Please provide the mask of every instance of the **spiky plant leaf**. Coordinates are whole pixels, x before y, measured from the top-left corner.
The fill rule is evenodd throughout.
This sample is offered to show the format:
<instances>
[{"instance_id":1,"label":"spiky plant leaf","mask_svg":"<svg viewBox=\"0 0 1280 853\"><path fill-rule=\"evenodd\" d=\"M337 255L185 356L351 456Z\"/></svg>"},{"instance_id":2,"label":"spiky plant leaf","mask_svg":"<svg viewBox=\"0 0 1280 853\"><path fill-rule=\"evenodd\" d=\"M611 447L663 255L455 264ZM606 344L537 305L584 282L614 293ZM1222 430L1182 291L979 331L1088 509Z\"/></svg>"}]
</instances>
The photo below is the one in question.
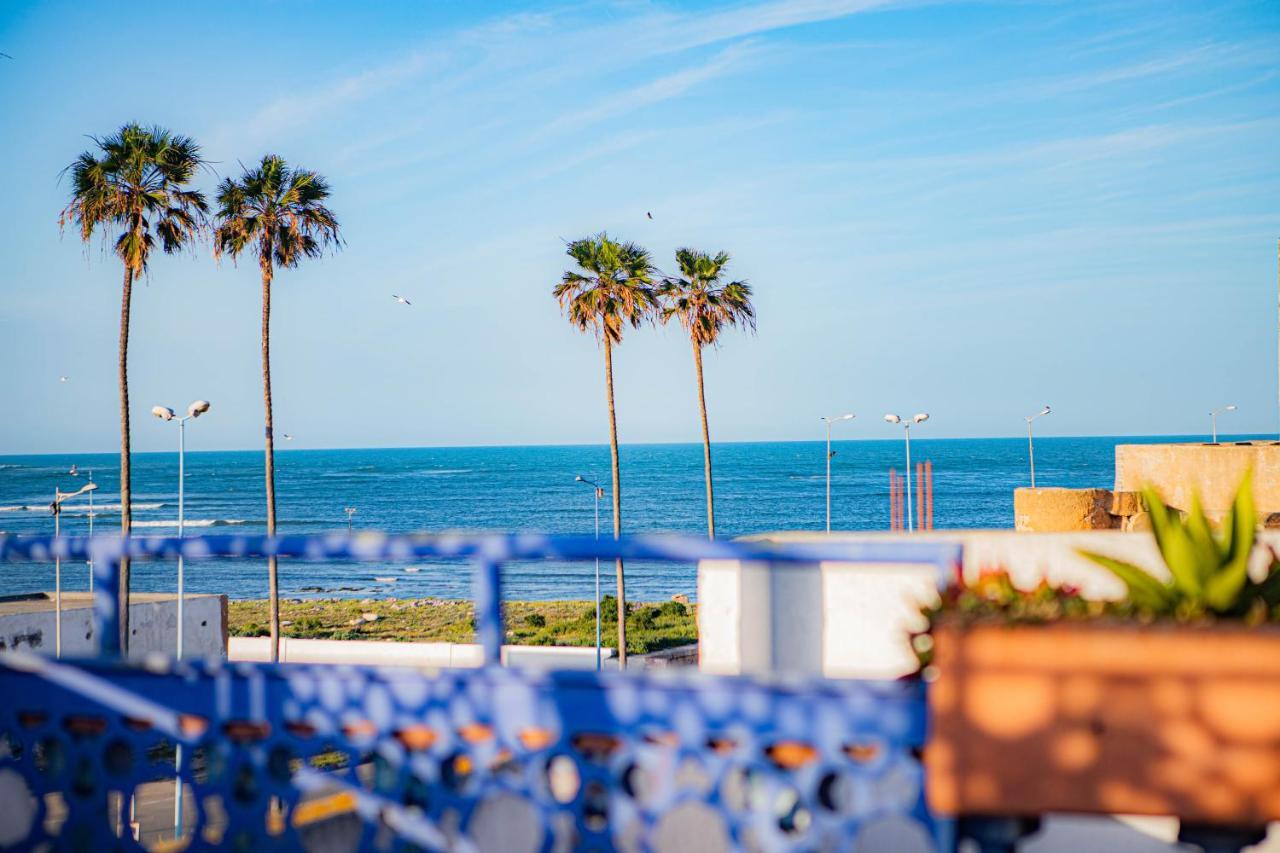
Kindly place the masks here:
<instances>
[{"instance_id":1,"label":"spiky plant leaf","mask_svg":"<svg viewBox=\"0 0 1280 853\"><path fill-rule=\"evenodd\" d=\"M1199 596L1202 588L1202 568L1188 532L1176 511L1171 511L1163 502L1157 492L1149 487L1143 489L1143 494L1152 523L1153 532L1159 549L1178 591L1184 596L1193 597ZM1218 561L1215 557L1210 565L1215 565Z\"/></svg>"},{"instance_id":2,"label":"spiky plant leaf","mask_svg":"<svg viewBox=\"0 0 1280 853\"><path fill-rule=\"evenodd\" d=\"M1236 605L1248 579L1248 564L1256 536L1257 521L1251 486L1251 475L1247 473L1236 494L1225 525L1230 534L1225 563L1205 582L1204 597L1209 607L1218 612L1226 612Z\"/></svg>"},{"instance_id":3,"label":"spiky plant leaf","mask_svg":"<svg viewBox=\"0 0 1280 853\"><path fill-rule=\"evenodd\" d=\"M1082 556L1106 568L1119 578L1126 586L1130 598L1134 604L1141 608L1157 613L1165 612L1175 604L1175 596L1170 589L1144 570L1138 566L1093 552L1079 551Z\"/></svg>"}]
</instances>

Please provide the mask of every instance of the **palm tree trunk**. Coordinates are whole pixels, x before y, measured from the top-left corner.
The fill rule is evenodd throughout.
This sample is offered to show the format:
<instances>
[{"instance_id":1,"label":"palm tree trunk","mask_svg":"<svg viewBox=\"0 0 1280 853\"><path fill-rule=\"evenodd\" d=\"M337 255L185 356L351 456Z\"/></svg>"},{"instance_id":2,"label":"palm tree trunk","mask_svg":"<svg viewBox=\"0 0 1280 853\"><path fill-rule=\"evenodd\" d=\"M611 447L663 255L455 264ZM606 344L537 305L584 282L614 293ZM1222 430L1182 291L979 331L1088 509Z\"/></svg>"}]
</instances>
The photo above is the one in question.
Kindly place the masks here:
<instances>
[{"instance_id":1,"label":"palm tree trunk","mask_svg":"<svg viewBox=\"0 0 1280 853\"><path fill-rule=\"evenodd\" d=\"M715 533L714 499L712 470L711 449L704 386L701 345L695 340L693 344L693 348L700 414L704 448L704 467L706 488L707 518L709 538L714 539Z\"/></svg>"},{"instance_id":2,"label":"palm tree trunk","mask_svg":"<svg viewBox=\"0 0 1280 853\"><path fill-rule=\"evenodd\" d=\"M261 349L265 419L265 476L267 512L267 535L274 536L276 532L276 503L275 499L273 421L270 363L270 300L272 269L270 260L262 262L262 294ZM280 627L278 573L277 557L268 556L270 657L272 662L279 661Z\"/></svg>"},{"instance_id":3,"label":"palm tree trunk","mask_svg":"<svg viewBox=\"0 0 1280 853\"><path fill-rule=\"evenodd\" d=\"M134 275L131 267L126 266L123 281L119 334L118 365L118 380L120 404L120 483L121 527L122 537L128 537L131 532L131 442L128 383L128 352L132 286ZM129 621L129 601L131 581L131 569L129 557L124 556L120 563L118 598L118 616L120 635L120 654L127 657L130 632Z\"/></svg>"},{"instance_id":4,"label":"palm tree trunk","mask_svg":"<svg viewBox=\"0 0 1280 853\"><path fill-rule=\"evenodd\" d=\"M611 343L606 335L604 342L605 372L610 438L612 485L612 500L614 535L615 541L621 537L621 496L619 456L616 423L611 347ZM616 561L618 644L619 665L622 670L626 668L626 610L625 581L623 560L619 557Z\"/></svg>"}]
</instances>

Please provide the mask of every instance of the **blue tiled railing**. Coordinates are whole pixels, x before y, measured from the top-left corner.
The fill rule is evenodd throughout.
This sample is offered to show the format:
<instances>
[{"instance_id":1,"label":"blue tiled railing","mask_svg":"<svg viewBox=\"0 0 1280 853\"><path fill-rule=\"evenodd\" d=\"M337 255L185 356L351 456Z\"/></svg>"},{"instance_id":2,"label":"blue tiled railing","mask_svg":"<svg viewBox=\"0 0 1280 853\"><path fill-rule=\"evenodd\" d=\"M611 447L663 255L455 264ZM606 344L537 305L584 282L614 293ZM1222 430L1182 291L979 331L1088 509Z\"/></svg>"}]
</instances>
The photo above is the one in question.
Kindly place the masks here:
<instances>
[{"instance_id":1,"label":"blue tiled railing","mask_svg":"<svg viewBox=\"0 0 1280 853\"><path fill-rule=\"evenodd\" d=\"M771 563L854 562L931 564L945 577L959 561L958 547L935 544L776 545L667 537L597 540L578 536L199 537L187 539L0 539L0 559L82 558L92 551L97 579L95 613L103 658L67 662L15 652L0 659L0 815L0 847L132 845L129 818L157 797L173 799L176 773L191 805L183 821L184 836L197 846L288 849L439 848L525 850L577 848L845 848L860 838L868 849L947 849L952 827L926 810L920 758L927 726L923 684L799 678L710 677L693 673L533 672L496 666L502 635L500 569L505 561L546 557L584 561L595 557L677 561L728 559ZM375 560L465 556L476 562L476 628L488 662L482 669L427 673L393 668L174 662L133 667L119 660L115 603L119 557L172 558L181 551L188 558L221 555Z\"/></svg>"}]
</instances>

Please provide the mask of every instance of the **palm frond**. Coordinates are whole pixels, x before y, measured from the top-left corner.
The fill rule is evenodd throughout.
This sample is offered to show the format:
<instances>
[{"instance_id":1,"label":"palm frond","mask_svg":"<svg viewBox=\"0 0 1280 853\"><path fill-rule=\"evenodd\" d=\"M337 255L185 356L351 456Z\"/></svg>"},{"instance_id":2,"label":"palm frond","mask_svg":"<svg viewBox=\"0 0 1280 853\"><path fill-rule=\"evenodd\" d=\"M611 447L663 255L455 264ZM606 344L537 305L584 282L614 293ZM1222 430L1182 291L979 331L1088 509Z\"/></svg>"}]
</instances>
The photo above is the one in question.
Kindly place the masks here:
<instances>
[{"instance_id":1,"label":"palm frond","mask_svg":"<svg viewBox=\"0 0 1280 853\"><path fill-rule=\"evenodd\" d=\"M190 137L176 136L161 127L145 127L133 122L104 137L91 137L97 150L83 152L67 169L71 177L71 197L59 219L61 228L73 222L86 243L97 233L112 242L113 250L136 275L146 272L150 254L157 242L167 254L192 247L207 228L208 206L202 193L187 186L202 163L199 146Z\"/></svg>"},{"instance_id":2,"label":"palm frond","mask_svg":"<svg viewBox=\"0 0 1280 853\"><path fill-rule=\"evenodd\" d=\"M571 323L581 331L592 330L599 339L619 344L625 327L637 328L653 319L658 309L658 296L650 253L638 244L612 240L604 231L597 235L569 242L565 251L579 269L566 271L552 292Z\"/></svg>"}]
</instances>

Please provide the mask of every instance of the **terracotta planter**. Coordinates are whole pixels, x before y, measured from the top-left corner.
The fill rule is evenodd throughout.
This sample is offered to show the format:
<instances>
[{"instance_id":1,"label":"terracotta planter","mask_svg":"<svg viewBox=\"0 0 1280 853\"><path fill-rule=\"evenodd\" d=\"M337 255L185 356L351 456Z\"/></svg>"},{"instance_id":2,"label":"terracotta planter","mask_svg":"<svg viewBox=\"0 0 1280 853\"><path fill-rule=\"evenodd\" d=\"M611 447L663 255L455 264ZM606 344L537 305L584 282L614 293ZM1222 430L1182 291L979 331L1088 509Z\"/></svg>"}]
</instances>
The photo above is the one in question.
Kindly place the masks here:
<instances>
[{"instance_id":1,"label":"terracotta planter","mask_svg":"<svg viewBox=\"0 0 1280 853\"><path fill-rule=\"evenodd\" d=\"M929 803L942 814L1034 815L1049 812L1118 813L1166 815L1219 824L1254 825L1280 819L1280 631L1274 627L1142 627L1110 623L1061 623L1043 626L961 625L944 621L934 629L937 676L929 691L933 730L926 761Z\"/></svg>"}]
</instances>

